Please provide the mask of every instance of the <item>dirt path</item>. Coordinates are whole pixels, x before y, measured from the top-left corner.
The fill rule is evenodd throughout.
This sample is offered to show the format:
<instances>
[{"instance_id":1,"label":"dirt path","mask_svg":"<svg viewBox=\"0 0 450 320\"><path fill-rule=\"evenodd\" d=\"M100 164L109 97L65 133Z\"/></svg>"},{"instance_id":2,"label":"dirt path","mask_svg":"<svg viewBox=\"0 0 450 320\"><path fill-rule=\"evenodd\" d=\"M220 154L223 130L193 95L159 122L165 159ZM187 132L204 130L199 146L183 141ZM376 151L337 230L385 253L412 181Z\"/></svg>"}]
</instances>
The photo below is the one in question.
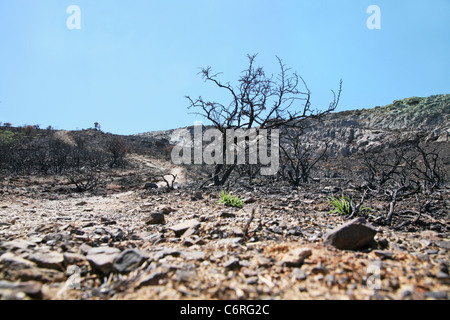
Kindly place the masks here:
<instances>
[{"instance_id":1,"label":"dirt path","mask_svg":"<svg viewBox=\"0 0 450 320\"><path fill-rule=\"evenodd\" d=\"M140 164L144 168L146 167L151 169L160 171L169 182L171 182L173 178L171 175L176 175L176 182L186 182L186 175L185 168L175 165L170 162L163 161L146 156L142 155L133 155L129 158L136 163ZM165 183L161 181L161 185L165 185Z\"/></svg>"}]
</instances>

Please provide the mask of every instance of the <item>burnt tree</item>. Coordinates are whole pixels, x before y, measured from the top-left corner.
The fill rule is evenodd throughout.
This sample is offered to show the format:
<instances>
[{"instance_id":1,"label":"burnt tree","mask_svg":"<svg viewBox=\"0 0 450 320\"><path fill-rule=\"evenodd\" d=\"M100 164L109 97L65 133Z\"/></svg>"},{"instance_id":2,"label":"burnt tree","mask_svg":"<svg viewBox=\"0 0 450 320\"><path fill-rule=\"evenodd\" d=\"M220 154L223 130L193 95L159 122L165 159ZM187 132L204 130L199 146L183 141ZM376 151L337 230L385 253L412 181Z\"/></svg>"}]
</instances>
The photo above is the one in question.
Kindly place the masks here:
<instances>
[{"instance_id":1,"label":"burnt tree","mask_svg":"<svg viewBox=\"0 0 450 320\"><path fill-rule=\"evenodd\" d=\"M193 113L203 116L213 124L222 134L225 142L225 134L227 129L248 129L252 128L265 129L277 129L288 126L295 127L300 120L312 117L319 117L332 111L337 107L342 89L342 79L337 94L332 89L333 99L326 109L321 111L312 109L311 104L311 92L303 78L286 66L278 56L277 60L279 65L279 72L277 76L267 75L262 67L255 67L256 55L248 55L249 65L241 74L236 85L232 85L228 82L222 82L219 78L220 73L214 73L211 67L202 68L199 74L207 82L227 92L231 98L227 104L205 100L200 96L196 99L186 96L189 101L189 109L198 109ZM215 185L223 185L236 167L236 164L216 164L212 178Z\"/></svg>"}]
</instances>

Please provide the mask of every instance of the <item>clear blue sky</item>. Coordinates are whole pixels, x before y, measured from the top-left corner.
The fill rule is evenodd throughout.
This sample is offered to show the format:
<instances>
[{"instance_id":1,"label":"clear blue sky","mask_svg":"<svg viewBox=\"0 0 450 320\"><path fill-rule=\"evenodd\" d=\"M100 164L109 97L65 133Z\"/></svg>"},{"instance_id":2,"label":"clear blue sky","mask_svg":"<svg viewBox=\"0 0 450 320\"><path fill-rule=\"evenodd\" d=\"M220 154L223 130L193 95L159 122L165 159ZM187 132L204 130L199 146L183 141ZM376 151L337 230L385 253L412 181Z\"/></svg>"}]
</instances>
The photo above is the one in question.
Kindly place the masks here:
<instances>
[{"instance_id":1,"label":"clear blue sky","mask_svg":"<svg viewBox=\"0 0 450 320\"><path fill-rule=\"evenodd\" d=\"M341 78L345 81L339 110L366 108L389 104L394 100L414 96L450 93L450 0L419 1L415 0L347 0L343 1L265 0L171 0L0 0L0 121L15 125L36 124L69 130L92 127L97 120L106 132L129 134L187 126L202 118L188 114L186 95L220 100L223 96L198 76L199 67L211 66L214 70L223 72L222 79L233 83L247 66L247 54L258 53L257 64L265 67L268 73L277 73L275 54L305 79L311 89L313 107L325 107L331 99L331 89L337 89ZM81 30L69 30L66 25L68 5L78 5L81 10ZM378 5L381 10L381 30L369 30L366 25L368 5Z\"/></svg>"}]
</instances>

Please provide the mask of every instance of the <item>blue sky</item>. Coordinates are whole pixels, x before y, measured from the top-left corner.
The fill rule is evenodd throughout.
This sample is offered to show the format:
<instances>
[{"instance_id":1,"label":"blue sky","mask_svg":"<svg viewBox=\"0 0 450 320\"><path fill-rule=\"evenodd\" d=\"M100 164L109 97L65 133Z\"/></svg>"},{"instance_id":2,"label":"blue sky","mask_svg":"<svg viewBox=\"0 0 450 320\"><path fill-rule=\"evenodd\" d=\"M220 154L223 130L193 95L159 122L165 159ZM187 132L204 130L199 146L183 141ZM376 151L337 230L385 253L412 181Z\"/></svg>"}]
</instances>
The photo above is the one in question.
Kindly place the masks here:
<instances>
[{"instance_id":1,"label":"blue sky","mask_svg":"<svg viewBox=\"0 0 450 320\"><path fill-rule=\"evenodd\" d=\"M92 127L98 121L104 131L120 134L132 134L149 131L170 129L191 125L201 117L188 114L186 95L223 101L222 93L203 81L197 73L200 67L211 66L216 72L223 72L222 79L233 83L247 66L247 54L258 53L257 64L265 67L267 73L277 73L276 55L304 78L312 92L312 107L321 108L327 106L332 96L330 89L337 89L341 77L344 83L342 96L338 110L358 109L386 105L397 99L416 96L450 93L450 0L421 1L347 0L343 1L327 0L317 1L289 0L186 0L182 1L124 0L0 0L0 122L10 122L14 125L35 124L70 130ZM76 4L81 10L81 30L68 30L66 8ZM381 8L381 30L369 30L365 24L370 15L366 11L370 4Z\"/></svg>"}]
</instances>

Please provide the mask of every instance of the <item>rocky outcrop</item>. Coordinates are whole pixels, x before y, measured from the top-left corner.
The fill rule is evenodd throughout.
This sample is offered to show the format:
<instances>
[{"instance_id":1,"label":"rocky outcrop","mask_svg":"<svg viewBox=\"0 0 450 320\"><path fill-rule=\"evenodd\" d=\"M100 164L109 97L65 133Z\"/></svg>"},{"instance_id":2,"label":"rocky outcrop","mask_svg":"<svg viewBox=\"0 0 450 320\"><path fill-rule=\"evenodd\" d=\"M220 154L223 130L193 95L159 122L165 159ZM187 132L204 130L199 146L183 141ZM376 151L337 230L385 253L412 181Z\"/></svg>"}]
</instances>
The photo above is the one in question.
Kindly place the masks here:
<instances>
[{"instance_id":1,"label":"rocky outcrop","mask_svg":"<svg viewBox=\"0 0 450 320\"><path fill-rule=\"evenodd\" d=\"M414 140L418 133L424 136L425 141L432 141L443 142L450 141L450 94L446 95L436 95L425 98L414 97L395 101L391 104L383 107L376 107L372 109L353 110L329 114L319 122L309 121L304 140L310 143L315 143L319 140L329 141L329 149L332 156L347 156L364 150L368 151L378 148L388 147L400 141Z\"/></svg>"}]
</instances>

